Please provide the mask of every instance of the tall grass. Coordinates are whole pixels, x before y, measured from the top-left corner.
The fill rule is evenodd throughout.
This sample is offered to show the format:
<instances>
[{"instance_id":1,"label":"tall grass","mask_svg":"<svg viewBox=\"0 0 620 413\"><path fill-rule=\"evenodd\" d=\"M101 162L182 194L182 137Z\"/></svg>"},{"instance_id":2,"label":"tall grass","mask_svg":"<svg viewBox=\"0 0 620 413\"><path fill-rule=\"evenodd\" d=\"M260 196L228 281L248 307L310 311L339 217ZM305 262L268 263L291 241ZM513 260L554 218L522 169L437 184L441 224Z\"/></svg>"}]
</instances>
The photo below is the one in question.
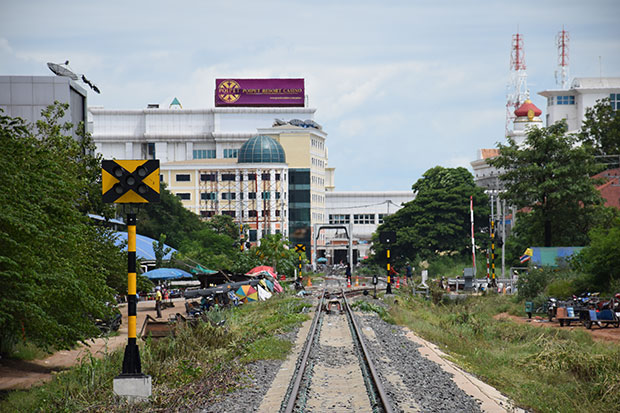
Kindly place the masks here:
<instances>
[{"instance_id":1,"label":"tall grass","mask_svg":"<svg viewBox=\"0 0 620 413\"><path fill-rule=\"evenodd\" d=\"M436 304L422 299L403 295L389 311L396 322L407 326L425 338L439 345L451 354L460 365L495 386L522 406L540 412L616 412L620 402L620 346L616 344L594 342L587 332L535 327L503 319L494 319L492 315L512 309L515 304L507 297L493 295L484 297L472 297L465 301L451 304Z\"/></svg>"},{"instance_id":2,"label":"tall grass","mask_svg":"<svg viewBox=\"0 0 620 413\"><path fill-rule=\"evenodd\" d=\"M261 359L282 358L290 349L290 343L273 336L289 330L308 318L303 308L309 305L297 298L280 294L265 302L247 304L242 307L220 311L209 315L212 320L194 325L178 325L174 336L157 340L147 339L140 347L142 371L152 377L153 393L151 401L130 406L115 397L112 391L112 381L122 370L123 351L117 351L99 359L89 355L76 367L55 376L51 382L28 391L11 392L0 404L0 411L18 412L129 411L157 411L196 410L218 395L244 384L245 363ZM215 321L226 320L222 327L217 327Z\"/></svg>"}]
</instances>

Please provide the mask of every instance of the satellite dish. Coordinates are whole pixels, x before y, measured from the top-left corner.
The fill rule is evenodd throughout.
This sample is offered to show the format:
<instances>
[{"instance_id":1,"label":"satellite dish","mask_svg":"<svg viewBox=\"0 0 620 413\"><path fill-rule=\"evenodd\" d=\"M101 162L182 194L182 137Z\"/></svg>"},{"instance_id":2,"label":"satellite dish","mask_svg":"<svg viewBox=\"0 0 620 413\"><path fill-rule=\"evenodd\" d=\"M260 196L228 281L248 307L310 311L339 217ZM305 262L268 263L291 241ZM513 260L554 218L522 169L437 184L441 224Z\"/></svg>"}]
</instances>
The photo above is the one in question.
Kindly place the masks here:
<instances>
[{"instance_id":1,"label":"satellite dish","mask_svg":"<svg viewBox=\"0 0 620 413\"><path fill-rule=\"evenodd\" d=\"M67 77L71 79L76 81L79 79L77 74L76 74L68 68L69 62L68 60L63 64L59 64L48 62L47 65L50 70L58 76ZM92 90L99 94L100 92L99 88L95 85L82 74L81 77L82 82L89 86Z\"/></svg>"},{"instance_id":2,"label":"satellite dish","mask_svg":"<svg viewBox=\"0 0 620 413\"><path fill-rule=\"evenodd\" d=\"M78 80L78 76L70 70L62 65L54 63L48 62L47 65L50 70L58 76L71 78L73 80ZM69 61L66 61L64 65L68 65Z\"/></svg>"}]
</instances>

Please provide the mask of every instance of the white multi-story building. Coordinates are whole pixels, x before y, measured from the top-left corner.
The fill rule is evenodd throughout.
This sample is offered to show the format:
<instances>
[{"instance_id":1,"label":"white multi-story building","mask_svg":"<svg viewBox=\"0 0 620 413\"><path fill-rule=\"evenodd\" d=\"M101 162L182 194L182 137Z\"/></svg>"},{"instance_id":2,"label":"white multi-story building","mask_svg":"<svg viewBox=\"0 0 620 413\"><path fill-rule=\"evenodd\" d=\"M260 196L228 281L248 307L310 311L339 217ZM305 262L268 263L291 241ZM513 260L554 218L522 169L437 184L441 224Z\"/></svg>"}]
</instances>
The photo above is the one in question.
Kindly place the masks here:
<instances>
[{"instance_id":1,"label":"white multi-story building","mask_svg":"<svg viewBox=\"0 0 620 413\"><path fill-rule=\"evenodd\" d=\"M354 261L356 261L356 256L363 257L368 255L371 244L371 238L378 226L383 223L384 217L393 213L402 208L403 204L416 198L412 190L407 191L364 191L360 192L346 191L331 191L326 193L326 208L328 215L328 224L342 224L351 228L354 247ZM330 263L348 262L347 251L346 236L343 229L324 231L331 232L327 238L324 246L319 245L317 255L327 257Z\"/></svg>"},{"instance_id":2,"label":"white multi-story building","mask_svg":"<svg viewBox=\"0 0 620 413\"><path fill-rule=\"evenodd\" d=\"M249 225L251 239L260 239L262 234L280 232L288 236L292 242L310 245L312 224L325 222L325 193L327 158L326 134L313 119L316 109L310 108L248 107L195 109L182 109L176 99L167 110L154 105L138 110L123 110L89 107L90 127L97 150L105 159L159 159L162 180L171 192L179 197L186 208L204 217L220 214L231 215L238 224ZM266 151L273 149L270 139L285 153L286 162L263 162L257 158L248 163L240 157L241 148L251 139L262 136L261 143L267 145ZM257 154L263 154L261 145L255 148Z\"/></svg>"},{"instance_id":3,"label":"white multi-story building","mask_svg":"<svg viewBox=\"0 0 620 413\"><path fill-rule=\"evenodd\" d=\"M546 125L549 126L564 118L567 122L569 132L575 132L579 130L585 118L586 110L595 105L597 101L608 97L612 106L615 110L620 109L620 77L601 77L599 78L575 78L572 83L570 89L551 89L538 92L538 94L547 98L546 119Z\"/></svg>"}]
</instances>

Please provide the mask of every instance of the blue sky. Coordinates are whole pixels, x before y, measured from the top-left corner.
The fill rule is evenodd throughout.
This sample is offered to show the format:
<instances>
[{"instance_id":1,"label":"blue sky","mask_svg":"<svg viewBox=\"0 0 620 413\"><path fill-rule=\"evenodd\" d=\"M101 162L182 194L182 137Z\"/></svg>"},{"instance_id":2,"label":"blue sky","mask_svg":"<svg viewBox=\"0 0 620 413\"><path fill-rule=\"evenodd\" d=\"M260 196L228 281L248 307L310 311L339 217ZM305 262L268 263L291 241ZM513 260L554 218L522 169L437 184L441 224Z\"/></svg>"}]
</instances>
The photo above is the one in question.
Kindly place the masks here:
<instances>
[{"instance_id":1,"label":"blue sky","mask_svg":"<svg viewBox=\"0 0 620 413\"><path fill-rule=\"evenodd\" d=\"M89 105L115 109L140 109L151 103L169 104L176 96L185 108L212 108L215 77L305 77L310 106L318 109L315 118L328 134L329 165L336 168L336 190L406 190L432 166L469 166L479 148L491 148L503 140L511 39L517 30L523 35L529 87L533 102L544 111L546 103L537 91L556 88L554 73L557 67L556 35L564 26L570 33L570 69L571 77L620 76L620 1L556 1L422 1L321 1L105 1L26 1L0 0L0 75L50 75L45 63L69 60L72 70L86 74L102 91L101 95L89 92Z\"/></svg>"}]
</instances>

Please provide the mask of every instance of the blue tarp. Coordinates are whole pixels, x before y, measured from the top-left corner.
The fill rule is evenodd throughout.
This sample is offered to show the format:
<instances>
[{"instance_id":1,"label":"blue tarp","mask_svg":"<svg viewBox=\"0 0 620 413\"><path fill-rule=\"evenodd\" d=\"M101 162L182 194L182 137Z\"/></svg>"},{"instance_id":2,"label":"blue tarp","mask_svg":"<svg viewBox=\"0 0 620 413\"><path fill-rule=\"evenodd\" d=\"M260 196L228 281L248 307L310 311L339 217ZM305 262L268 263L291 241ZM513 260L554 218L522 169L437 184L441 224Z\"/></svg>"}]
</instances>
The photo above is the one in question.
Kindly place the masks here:
<instances>
[{"instance_id":1,"label":"blue tarp","mask_svg":"<svg viewBox=\"0 0 620 413\"><path fill-rule=\"evenodd\" d=\"M153 249L153 242L156 240L142 235L136 234L136 254L137 258L149 261L155 261L155 255ZM124 243L125 244L124 251L127 251L127 232L116 232L116 239L115 244L118 246ZM164 248L171 248L171 251L162 258L165 260L170 260L172 253L177 252L177 250L166 245Z\"/></svg>"},{"instance_id":2,"label":"blue tarp","mask_svg":"<svg viewBox=\"0 0 620 413\"><path fill-rule=\"evenodd\" d=\"M160 268L141 274L147 277L151 280L166 280L186 278L193 278L193 275L183 270L178 269L174 268Z\"/></svg>"},{"instance_id":3,"label":"blue tarp","mask_svg":"<svg viewBox=\"0 0 620 413\"><path fill-rule=\"evenodd\" d=\"M558 267L558 261L564 261L580 251L585 247L531 247L533 251L533 255L531 260L533 264L540 266L545 266Z\"/></svg>"}]
</instances>

